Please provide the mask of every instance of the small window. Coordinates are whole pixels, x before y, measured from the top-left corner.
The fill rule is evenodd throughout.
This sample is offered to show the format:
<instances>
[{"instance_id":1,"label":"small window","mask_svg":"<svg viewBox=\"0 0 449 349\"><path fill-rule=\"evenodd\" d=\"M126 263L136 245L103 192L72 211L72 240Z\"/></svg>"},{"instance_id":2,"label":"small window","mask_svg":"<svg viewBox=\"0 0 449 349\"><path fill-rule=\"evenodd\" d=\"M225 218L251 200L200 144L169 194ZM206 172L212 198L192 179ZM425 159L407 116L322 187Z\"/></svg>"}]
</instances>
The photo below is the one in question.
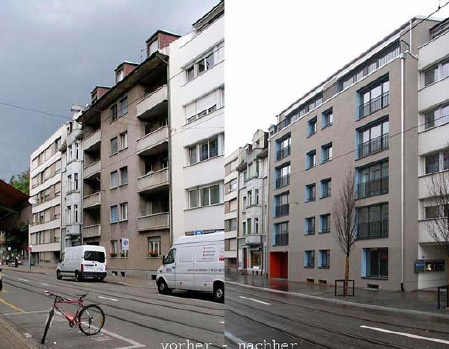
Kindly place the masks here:
<instances>
[{"instance_id":1,"label":"small window","mask_svg":"<svg viewBox=\"0 0 449 349\"><path fill-rule=\"evenodd\" d=\"M128 146L128 133L126 132L124 132L120 134L120 144L121 150L126 149Z\"/></svg>"},{"instance_id":2,"label":"small window","mask_svg":"<svg viewBox=\"0 0 449 349\"><path fill-rule=\"evenodd\" d=\"M116 104L111 107L111 120L112 122L116 121L118 117L117 110L117 104Z\"/></svg>"},{"instance_id":3,"label":"small window","mask_svg":"<svg viewBox=\"0 0 449 349\"><path fill-rule=\"evenodd\" d=\"M329 233L330 231L330 218L331 218L330 214L324 214L320 215L320 228L319 232L322 233Z\"/></svg>"},{"instance_id":4,"label":"small window","mask_svg":"<svg viewBox=\"0 0 449 349\"><path fill-rule=\"evenodd\" d=\"M117 137L113 138L112 138L110 142L111 144L111 155L113 155L117 153L118 151L118 141Z\"/></svg>"},{"instance_id":5,"label":"small window","mask_svg":"<svg viewBox=\"0 0 449 349\"><path fill-rule=\"evenodd\" d=\"M159 236L155 237L149 237L148 240L148 253L149 257L159 257L162 255L161 248L161 237Z\"/></svg>"},{"instance_id":6,"label":"small window","mask_svg":"<svg viewBox=\"0 0 449 349\"><path fill-rule=\"evenodd\" d=\"M307 136L309 137L313 135L317 132L317 117L315 117L308 121L308 131Z\"/></svg>"},{"instance_id":7,"label":"small window","mask_svg":"<svg viewBox=\"0 0 449 349\"><path fill-rule=\"evenodd\" d=\"M120 101L120 117L121 117L128 113L128 101L127 96Z\"/></svg>"},{"instance_id":8,"label":"small window","mask_svg":"<svg viewBox=\"0 0 449 349\"><path fill-rule=\"evenodd\" d=\"M316 195L316 185L314 184L308 184L310 185L306 185L306 196L305 200L306 202L315 201Z\"/></svg>"},{"instance_id":9,"label":"small window","mask_svg":"<svg viewBox=\"0 0 449 349\"><path fill-rule=\"evenodd\" d=\"M308 152L306 156L306 169L309 169L316 166L316 150L311 150L313 151Z\"/></svg>"},{"instance_id":10,"label":"small window","mask_svg":"<svg viewBox=\"0 0 449 349\"><path fill-rule=\"evenodd\" d=\"M127 220L128 218L128 203L123 203L121 204L120 205L120 217L121 221Z\"/></svg>"},{"instance_id":11,"label":"small window","mask_svg":"<svg viewBox=\"0 0 449 349\"><path fill-rule=\"evenodd\" d=\"M319 250L318 261L318 267L321 268L330 268L330 250Z\"/></svg>"},{"instance_id":12,"label":"small window","mask_svg":"<svg viewBox=\"0 0 449 349\"><path fill-rule=\"evenodd\" d=\"M115 205L110 207L110 223L114 223L118 222L118 209L117 205Z\"/></svg>"},{"instance_id":13,"label":"small window","mask_svg":"<svg viewBox=\"0 0 449 349\"><path fill-rule=\"evenodd\" d=\"M315 251L313 250L308 250L304 251L304 267L307 268L314 268L315 260Z\"/></svg>"},{"instance_id":14,"label":"small window","mask_svg":"<svg viewBox=\"0 0 449 349\"><path fill-rule=\"evenodd\" d=\"M113 189L111 188L116 188L118 185L118 173L117 171L113 171L112 173L111 171L110 182L110 188Z\"/></svg>"},{"instance_id":15,"label":"small window","mask_svg":"<svg viewBox=\"0 0 449 349\"><path fill-rule=\"evenodd\" d=\"M309 217L305 219L305 235L310 235L315 234L315 217Z\"/></svg>"},{"instance_id":16,"label":"small window","mask_svg":"<svg viewBox=\"0 0 449 349\"><path fill-rule=\"evenodd\" d=\"M324 198L332 196L331 195L331 179L329 178L327 179L321 180L320 185L320 198Z\"/></svg>"},{"instance_id":17,"label":"small window","mask_svg":"<svg viewBox=\"0 0 449 349\"><path fill-rule=\"evenodd\" d=\"M322 113L322 127L323 129L332 125L333 123L333 109L331 108Z\"/></svg>"},{"instance_id":18,"label":"small window","mask_svg":"<svg viewBox=\"0 0 449 349\"><path fill-rule=\"evenodd\" d=\"M199 207L199 191L197 190L193 190L189 191L189 206L190 208L194 208Z\"/></svg>"},{"instance_id":19,"label":"small window","mask_svg":"<svg viewBox=\"0 0 449 349\"><path fill-rule=\"evenodd\" d=\"M192 66L186 70L186 77L188 82L194 79L194 66Z\"/></svg>"},{"instance_id":20,"label":"small window","mask_svg":"<svg viewBox=\"0 0 449 349\"><path fill-rule=\"evenodd\" d=\"M437 81L438 79L438 65L437 65L427 69L424 73L424 86L427 86Z\"/></svg>"},{"instance_id":21,"label":"small window","mask_svg":"<svg viewBox=\"0 0 449 349\"><path fill-rule=\"evenodd\" d=\"M331 160L333 155L332 143L328 143L330 144L323 145L322 148L322 154L321 159L322 157L322 163L325 163Z\"/></svg>"},{"instance_id":22,"label":"small window","mask_svg":"<svg viewBox=\"0 0 449 349\"><path fill-rule=\"evenodd\" d=\"M124 167L120 168L120 180L121 185L125 185L128 184L128 171L127 167Z\"/></svg>"}]
</instances>

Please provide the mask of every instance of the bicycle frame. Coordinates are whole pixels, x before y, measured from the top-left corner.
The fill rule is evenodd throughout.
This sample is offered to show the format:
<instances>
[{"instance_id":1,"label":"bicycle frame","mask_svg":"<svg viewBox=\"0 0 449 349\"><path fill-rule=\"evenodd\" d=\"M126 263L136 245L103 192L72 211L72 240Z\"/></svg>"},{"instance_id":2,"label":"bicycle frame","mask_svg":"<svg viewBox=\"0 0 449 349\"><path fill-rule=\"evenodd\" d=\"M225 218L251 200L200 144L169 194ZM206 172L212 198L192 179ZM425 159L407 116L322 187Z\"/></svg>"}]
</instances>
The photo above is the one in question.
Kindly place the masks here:
<instances>
[{"instance_id":1,"label":"bicycle frame","mask_svg":"<svg viewBox=\"0 0 449 349\"><path fill-rule=\"evenodd\" d=\"M75 326L79 324L79 317L80 309L84 308L84 304L83 300L75 299L61 299L57 297L56 297L52 308L56 310L65 317L67 321L68 321ZM60 309L59 310L58 304L65 304L76 305L77 307L76 313L75 313L73 317Z\"/></svg>"}]
</instances>

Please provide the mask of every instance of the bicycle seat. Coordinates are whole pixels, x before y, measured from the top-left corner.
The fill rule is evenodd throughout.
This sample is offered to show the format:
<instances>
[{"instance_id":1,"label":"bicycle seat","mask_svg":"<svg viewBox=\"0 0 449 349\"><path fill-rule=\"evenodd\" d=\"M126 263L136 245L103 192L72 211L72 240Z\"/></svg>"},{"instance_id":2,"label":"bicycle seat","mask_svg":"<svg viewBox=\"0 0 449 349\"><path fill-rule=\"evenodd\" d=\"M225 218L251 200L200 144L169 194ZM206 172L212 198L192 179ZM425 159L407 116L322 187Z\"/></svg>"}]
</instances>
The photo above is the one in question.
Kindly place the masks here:
<instances>
[{"instance_id":1,"label":"bicycle seat","mask_svg":"<svg viewBox=\"0 0 449 349\"><path fill-rule=\"evenodd\" d=\"M80 295L76 295L78 296L80 301L84 299L87 295L88 294L78 294Z\"/></svg>"}]
</instances>

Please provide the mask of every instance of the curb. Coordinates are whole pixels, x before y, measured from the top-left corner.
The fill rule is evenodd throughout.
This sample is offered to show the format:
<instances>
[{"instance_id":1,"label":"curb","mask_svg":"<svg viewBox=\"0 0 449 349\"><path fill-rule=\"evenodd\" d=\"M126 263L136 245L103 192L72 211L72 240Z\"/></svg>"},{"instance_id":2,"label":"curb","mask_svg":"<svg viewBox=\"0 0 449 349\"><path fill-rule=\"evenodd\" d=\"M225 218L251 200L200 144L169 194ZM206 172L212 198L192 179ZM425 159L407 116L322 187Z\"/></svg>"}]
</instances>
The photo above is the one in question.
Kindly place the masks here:
<instances>
[{"instance_id":1,"label":"curb","mask_svg":"<svg viewBox=\"0 0 449 349\"><path fill-rule=\"evenodd\" d=\"M10 332L13 336L17 338L17 343L23 343L24 347L25 349L25 347L29 349L37 349L38 347L36 346L20 333L18 331L14 326L13 324L8 321L3 317L0 317L0 325L3 325L6 330Z\"/></svg>"},{"instance_id":2,"label":"curb","mask_svg":"<svg viewBox=\"0 0 449 349\"><path fill-rule=\"evenodd\" d=\"M247 343L240 339L230 333L226 331L224 333L225 342L227 342L237 347L240 345L238 344L243 344L246 348L247 344Z\"/></svg>"},{"instance_id":3,"label":"curb","mask_svg":"<svg viewBox=\"0 0 449 349\"><path fill-rule=\"evenodd\" d=\"M330 303L338 304L367 309L388 311L398 313L403 313L412 315L427 316L434 317L447 320L449 317L449 313L448 315L408 309L395 308L377 305L368 304L360 303L329 298L310 295L301 293L270 289L263 287L249 285L243 284L237 282L225 280L225 282L229 284L247 288L256 289L267 292L282 294L286 294L294 296L300 298L310 299L324 301Z\"/></svg>"}]
</instances>

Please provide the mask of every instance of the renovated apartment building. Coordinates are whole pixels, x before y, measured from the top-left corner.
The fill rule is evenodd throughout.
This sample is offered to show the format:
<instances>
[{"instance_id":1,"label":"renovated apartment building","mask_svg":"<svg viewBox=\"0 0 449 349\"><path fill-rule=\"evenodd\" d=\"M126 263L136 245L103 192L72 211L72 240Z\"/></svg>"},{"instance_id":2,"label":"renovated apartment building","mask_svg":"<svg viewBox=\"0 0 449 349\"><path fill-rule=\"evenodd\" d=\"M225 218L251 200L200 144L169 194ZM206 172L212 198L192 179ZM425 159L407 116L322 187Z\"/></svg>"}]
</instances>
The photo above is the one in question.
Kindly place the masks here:
<instances>
[{"instance_id":1,"label":"renovated apartment building","mask_svg":"<svg viewBox=\"0 0 449 349\"><path fill-rule=\"evenodd\" d=\"M449 213L443 202L432 197L433 188L432 177L438 184L441 177L446 176L449 169L449 18L430 29L431 40L419 48L418 55L419 83L418 97L419 123L418 146L419 205L418 210L419 226L417 260L415 268L418 274L418 287L422 288L439 286L447 284L447 253L444 248L440 247L435 239L429 232L429 222L438 219L447 219Z\"/></svg>"},{"instance_id":2,"label":"renovated apartment building","mask_svg":"<svg viewBox=\"0 0 449 349\"><path fill-rule=\"evenodd\" d=\"M262 274L266 273L266 258L267 252L266 237L268 202L268 133L261 130L257 130L254 135L251 143L246 145L239 154L237 161L238 183L238 230L237 234L238 262L238 270L245 273Z\"/></svg>"},{"instance_id":3,"label":"renovated apartment building","mask_svg":"<svg viewBox=\"0 0 449 349\"><path fill-rule=\"evenodd\" d=\"M418 288L418 274L414 272L419 239L418 228L418 70L417 49L431 38L429 31L438 21L427 19L413 18L314 88L278 115L278 123L270 128L269 240L269 277L326 284L331 284L344 276L344 255L334 239L335 226L332 215L333 203L337 198L343 181L351 171L355 177L357 238L350 258L350 278L355 280L355 286L395 290L412 290Z\"/></svg>"},{"instance_id":4,"label":"renovated apartment building","mask_svg":"<svg viewBox=\"0 0 449 349\"><path fill-rule=\"evenodd\" d=\"M61 194L61 252L66 247L81 245L82 243L81 233L83 208L82 181L83 158L82 141L82 126L76 121L83 108L79 106L72 106L73 119L67 122L62 130L63 134L60 148L62 165Z\"/></svg>"},{"instance_id":5,"label":"renovated apartment building","mask_svg":"<svg viewBox=\"0 0 449 349\"><path fill-rule=\"evenodd\" d=\"M32 247L32 258L34 264L53 266L58 262L61 244L60 240L61 226L61 154L59 151L61 144L61 139L63 132L62 126L49 138L31 154L30 161L30 196L32 200L32 215L31 224L29 228L29 243Z\"/></svg>"},{"instance_id":6,"label":"renovated apartment building","mask_svg":"<svg viewBox=\"0 0 449 349\"><path fill-rule=\"evenodd\" d=\"M172 198L172 229L173 239L184 235L203 234L224 230L224 61L224 2L222 1L192 25L194 30L170 44L170 64L169 68L170 90L170 123L171 127L170 142Z\"/></svg>"}]
</instances>

